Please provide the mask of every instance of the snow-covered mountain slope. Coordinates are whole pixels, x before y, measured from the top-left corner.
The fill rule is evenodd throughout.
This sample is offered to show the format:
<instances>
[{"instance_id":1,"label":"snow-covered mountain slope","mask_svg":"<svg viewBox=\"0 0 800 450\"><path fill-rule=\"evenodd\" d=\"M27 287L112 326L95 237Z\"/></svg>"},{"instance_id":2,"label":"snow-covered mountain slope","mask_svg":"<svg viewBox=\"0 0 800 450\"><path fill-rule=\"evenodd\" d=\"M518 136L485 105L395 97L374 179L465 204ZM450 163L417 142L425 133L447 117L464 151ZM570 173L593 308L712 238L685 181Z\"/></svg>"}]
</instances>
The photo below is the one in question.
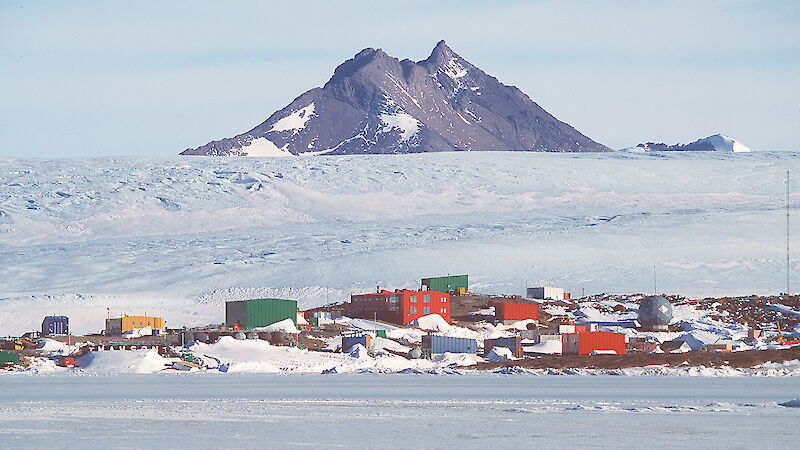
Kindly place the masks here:
<instances>
[{"instance_id":1,"label":"snow-covered mountain slope","mask_svg":"<svg viewBox=\"0 0 800 450\"><path fill-rule=\"evenodd\" d=\"M714 151L723 152L746 153L753 151L740 142L721 134L716 134L693 142L685 145L677 144L671 146L663 143L654 143L650 142L641 144L635 147L624 149L625 151L636 152L659 151Z\"/></svg>"},{"instance_id":2,"label":"snow-covered mountain slope","mask_svg":"<svg viewBox=\"0 0 800 450\"><path fill-rule=\"evenodd\" d=\"M101 329L106 313L165 313L168 326L223 321L223 301L259 296L296 298L304 308L350 297L349 293L371 290L376 286L417 288L422 277L468 272L474 290L489 293L523 293L526 283L551 283L575 294L651 292L653 264L657 265L659 290L687 295L768 294L785 290L784 170L800 173L800 154L782 152L742 154L711 152L558 154L511 152L453 152L432 154L267 158L182 158L148 159L0 160L0 335L38 328L45 314L67 313L76 332Z\"/></svg>"},{"instance_id":3,"label":"snow-covered mountain slope","mask_svg":"<svg viewBox=\"0 0 800 450\"><path fill-rule=\"evenodd\" d=\"M181 155L246 156L316 154L350 154L501 150L566 152L609 151L607 147L595 142L548 113L517 88L502 84L455 53L441 40L427 59L417 62L393 58L379 49L366 48L339 66L324 87L311 89L298 97L289 105L273 114L264 122L246 133L184 151Z\"/></svg>"}]
</instances>

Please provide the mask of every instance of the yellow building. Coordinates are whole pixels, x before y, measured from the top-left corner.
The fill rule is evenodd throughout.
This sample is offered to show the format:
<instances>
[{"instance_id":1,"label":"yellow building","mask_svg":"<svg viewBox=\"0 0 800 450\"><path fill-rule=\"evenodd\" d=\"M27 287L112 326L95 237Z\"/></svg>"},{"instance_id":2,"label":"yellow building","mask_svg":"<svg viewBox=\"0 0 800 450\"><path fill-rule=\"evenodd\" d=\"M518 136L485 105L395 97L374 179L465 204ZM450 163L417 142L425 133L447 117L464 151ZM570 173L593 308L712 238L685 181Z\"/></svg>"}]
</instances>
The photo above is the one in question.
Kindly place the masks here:
<instances>
[{"instance_id":1,"label":"yellow building","mask_svg":"<svg viewBox=\"0 0 800 450\"><path fill-rule=\"evenodd\" d=\"M706 351L713 352L731 352L732 350L732 344L730 343L726 343L724 344L707 344L705 347Z\"/></svg>"},{"instance_id":2,"label":"yellow building","mask_svg":"<svg viewBox=\"0 0 800 450\"><path fill-rule=\"evenodd\" d=\"M163 319L158 317L144 316L124 316L120 318L107 319L106 322L105 335L119 335L137 328L143 328L149 326L155 331L156 330L163 331Z\"/></svg>"}]
</instances>

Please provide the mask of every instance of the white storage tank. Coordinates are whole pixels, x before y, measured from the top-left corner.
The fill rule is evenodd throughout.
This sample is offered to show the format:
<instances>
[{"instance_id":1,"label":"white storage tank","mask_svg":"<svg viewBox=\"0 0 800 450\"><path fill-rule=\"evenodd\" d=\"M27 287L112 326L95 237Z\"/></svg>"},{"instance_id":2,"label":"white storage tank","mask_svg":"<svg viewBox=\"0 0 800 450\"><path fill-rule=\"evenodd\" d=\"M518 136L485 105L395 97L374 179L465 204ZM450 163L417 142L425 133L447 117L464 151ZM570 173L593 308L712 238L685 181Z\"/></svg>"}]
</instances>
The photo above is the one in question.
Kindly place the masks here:
<instances>
[{"instance_id":1,"label":"white storage tank","mask_svg":"<svg viewBox=\"0 0 800 450\"><path fill-rule=\"evenodd\" d=\"M547 287L531 287L527 288L526 295L527 298L536 299L541 299L564 300L564 289L560 288L545 286Z\"/></svg>"}]
</instances>

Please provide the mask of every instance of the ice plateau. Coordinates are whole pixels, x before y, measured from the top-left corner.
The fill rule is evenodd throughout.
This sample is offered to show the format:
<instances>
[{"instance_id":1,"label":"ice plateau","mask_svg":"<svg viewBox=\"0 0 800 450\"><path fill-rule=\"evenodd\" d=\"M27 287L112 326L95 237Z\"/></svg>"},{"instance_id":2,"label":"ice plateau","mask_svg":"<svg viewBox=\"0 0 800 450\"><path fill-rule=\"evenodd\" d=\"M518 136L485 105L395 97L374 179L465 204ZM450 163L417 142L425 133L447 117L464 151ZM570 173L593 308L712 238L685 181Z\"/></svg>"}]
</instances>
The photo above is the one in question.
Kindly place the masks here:
<instances>
[{"instance_id":1,"label":"ice plateau","mask_svg":"<svg viewBox=\"0 0 800 450\"><path fill-rule=\"evenodd\" d=\"M420 277L468 272L474 291L520 295L527 283L559 285L574 293L630 293L651 291L653 266L657 267L660 291L692 296L770 294L785 290L785 173L800 170L800 159L796 153L731 153L709 152L566 154L509 152L460 152L400 155L264 158L196 158L0 159L0 311L0 334L18 334L38 328L45 314L69 314L74 333L101 330L109 307L112 313L156 313L165 316L168 328L223 322L225 300L259 297L293 298L304 308L349 298L349 294L374 289L376 284L390 289L419 287ZM798 197L791 195L792 212Z\"/></svg>"}]
</instances>

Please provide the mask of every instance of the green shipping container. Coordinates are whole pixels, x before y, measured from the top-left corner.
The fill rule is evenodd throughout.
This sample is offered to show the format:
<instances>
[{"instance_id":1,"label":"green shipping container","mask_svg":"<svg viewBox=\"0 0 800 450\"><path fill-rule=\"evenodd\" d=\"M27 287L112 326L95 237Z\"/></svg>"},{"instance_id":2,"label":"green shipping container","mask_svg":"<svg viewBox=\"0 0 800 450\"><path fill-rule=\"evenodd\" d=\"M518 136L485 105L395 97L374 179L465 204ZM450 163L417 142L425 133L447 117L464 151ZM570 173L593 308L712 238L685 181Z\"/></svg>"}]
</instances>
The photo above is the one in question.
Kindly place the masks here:
<instances>
[{"instance_id":1,"label":"green shipping container","mask_svg":"<svg viewBox=\"0 0 800 450\"><path fill-rule=\"evenodd\" d=\"M264 327L290 318L297 326L297 302L292 300L276 299L254 299L250 300L226 302L226 326L231 327L238 322L240 328L249 329L260 327Z\"/></svg>"},{"instance_id":2,"label":"green shipping container","mask_svg":"<svg viewBox=\"0 0 800 450\"><path fill-rule=\"evenodd\" d=\"M386 338L386 330L374 330L376 331L376 335L377 337Z\"/></svg>"},{"instance_id":3,"label":"green shipping container","mask_svg":"<svg viewBox=\"0 0 800 450\"><path fill-rule=\"evenodd\" d=\"M16 353L8 352L0 352L0 366L8 364L18 364L19 362L18 356Z\"/></svg>"},{"instance_id":4,"label":"green shipping container","mask_svg":"<svg viewBox=\"0 0 800 450\"><path fill-rule=\"evenodd\" d=\"M454 276L448 276L422 279L422 285L426 286L430 291L445 292L449 293L460 290L458 289L463 287L463 292L468 292L468 275L458 275Z\"/></svg>"}]
</instances>

